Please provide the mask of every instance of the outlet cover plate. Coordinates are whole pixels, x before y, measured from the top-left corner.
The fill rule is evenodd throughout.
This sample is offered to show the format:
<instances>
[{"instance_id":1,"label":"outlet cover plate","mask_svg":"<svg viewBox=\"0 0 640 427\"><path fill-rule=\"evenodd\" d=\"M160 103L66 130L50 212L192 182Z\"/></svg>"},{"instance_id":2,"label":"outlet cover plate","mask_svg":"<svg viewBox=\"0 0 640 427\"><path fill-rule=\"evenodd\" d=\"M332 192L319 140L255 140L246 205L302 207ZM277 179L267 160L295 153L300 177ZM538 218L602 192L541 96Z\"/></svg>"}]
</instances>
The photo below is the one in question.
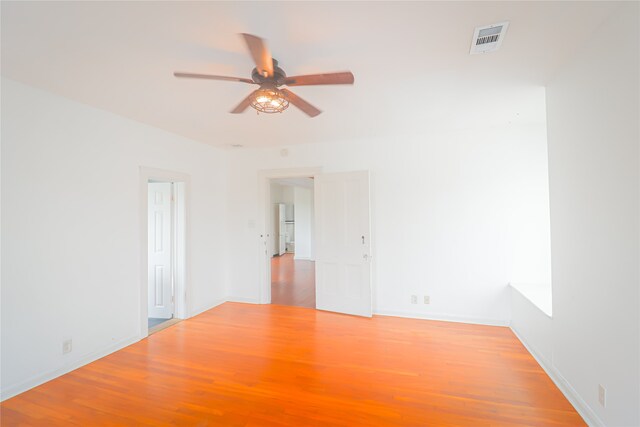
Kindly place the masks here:
<instances>
[{"instance_id":1,"label":"outlet cover plate","mask_svg":"<svg viewBox=\"0 0 640 427\"><path fill-rule=\"evenodd\" d=\"M62 352L63 354L67 354L71 352L72 350L72 340L70 339L68 340L63 341L62 346Z\"/></svg>"},{"instance_id":2,"label":"outlet cover plate","mask_svg":"<svg viewBox=\"0 0 640 427\"><path fill-rule=\"evenodd\" d=\"M598 400L602 407L606 407L606 388L599 384L598 387Z\"/></svg>"}]
</instances>

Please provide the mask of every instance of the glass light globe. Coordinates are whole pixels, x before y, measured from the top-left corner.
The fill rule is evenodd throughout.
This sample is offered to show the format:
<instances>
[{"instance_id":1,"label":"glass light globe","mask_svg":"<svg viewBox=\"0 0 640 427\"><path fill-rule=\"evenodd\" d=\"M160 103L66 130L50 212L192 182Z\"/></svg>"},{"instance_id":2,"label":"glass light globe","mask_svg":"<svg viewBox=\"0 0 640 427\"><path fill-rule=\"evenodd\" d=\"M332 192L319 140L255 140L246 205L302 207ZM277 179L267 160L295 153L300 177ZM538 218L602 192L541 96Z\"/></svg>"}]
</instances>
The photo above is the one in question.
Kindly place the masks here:
<instances>
[{"instance_id":1,"label":"glass light globe","mask_svg":"<svg viewBox=\"0 0 640 427\"><path fill-rule=\"evenodd\" d=\"M264 87L256 91L251 102L251 106L259 112L268 113L280 113L289 107L289 102L281 91L274 87L272 88L266 88Z\"/></svg>"}]
</instances>

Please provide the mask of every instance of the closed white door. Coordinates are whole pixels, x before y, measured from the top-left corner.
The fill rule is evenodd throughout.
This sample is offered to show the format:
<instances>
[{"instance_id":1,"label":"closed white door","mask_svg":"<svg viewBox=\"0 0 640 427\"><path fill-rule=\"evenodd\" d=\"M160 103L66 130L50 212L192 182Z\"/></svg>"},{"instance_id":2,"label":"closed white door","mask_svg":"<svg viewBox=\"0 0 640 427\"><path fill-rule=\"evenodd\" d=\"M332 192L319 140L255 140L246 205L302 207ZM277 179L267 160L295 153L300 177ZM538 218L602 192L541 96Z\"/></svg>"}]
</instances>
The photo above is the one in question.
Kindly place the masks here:
<instances>
[{"instance_id":1,"label":"closed white door","mask_svg":"<svg viewBox=\"0 0 640 427\"><path fill-rule=\"evenodd\" d=\"M148 305L148 318L164 318L168 319L173 316L172 249L172 183L148 183L148 293L149 298Z\"/></svg>"},{"instance_id":2,"label":"closed white door","mask_svg":"<svg viewBox=\"0 0 640 427\"><path fill-rule=\"evenodd\" d=\"M279 226L278 228L279 232L279 249L278 254L283 255L286 251L286 209L284 204L278 204L278 208Z\"/></svg>"},{"instance_id":3,"label":"closed white door","mask_svg":"<svg viewBox=\"0 0 640 427\"><path fill-rule=\"evenodd\" d=\"M369 175L367 171L326 174L315 175L316 267L316 305L318 309L363 316L371 317L372 311L370 272L370 226Z\"/></svg>"}]
</instances>

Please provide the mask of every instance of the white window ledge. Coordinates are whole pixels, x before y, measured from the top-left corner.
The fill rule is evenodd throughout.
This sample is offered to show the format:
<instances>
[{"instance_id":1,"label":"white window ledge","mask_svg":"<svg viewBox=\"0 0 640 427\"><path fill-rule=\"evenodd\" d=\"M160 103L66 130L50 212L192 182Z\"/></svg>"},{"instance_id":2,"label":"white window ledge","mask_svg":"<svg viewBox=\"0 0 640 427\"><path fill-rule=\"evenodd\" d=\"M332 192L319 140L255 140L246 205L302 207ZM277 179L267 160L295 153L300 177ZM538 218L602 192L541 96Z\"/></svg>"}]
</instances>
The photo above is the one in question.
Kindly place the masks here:
<instances>
[{"instance_id":1,"label":"white window ledge","mask_svg":"<svg viewBox=\"0 0 640 427\"><path fill-rule=\"evenodd\" d=\"M528 300L535 306L548 316L552 318L552 290L550 284L541 284L519 283L510 283L510 286Z\"/></svg>"}]
</instances>

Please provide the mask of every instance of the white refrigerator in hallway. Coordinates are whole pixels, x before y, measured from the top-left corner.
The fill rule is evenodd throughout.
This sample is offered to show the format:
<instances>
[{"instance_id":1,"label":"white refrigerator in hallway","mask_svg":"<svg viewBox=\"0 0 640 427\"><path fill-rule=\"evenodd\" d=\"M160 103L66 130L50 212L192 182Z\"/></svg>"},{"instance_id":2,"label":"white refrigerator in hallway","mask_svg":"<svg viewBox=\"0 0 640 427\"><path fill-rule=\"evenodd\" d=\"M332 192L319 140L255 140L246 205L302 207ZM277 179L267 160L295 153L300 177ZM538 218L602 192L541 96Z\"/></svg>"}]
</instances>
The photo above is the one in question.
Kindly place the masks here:
<instances>
[{"instance_id":1,"label":"white refrigerator in hallway","mask_svg":"<svg viewBox=\"0 0 640 427\"><path fill-rule=\"evenodd\" d=\"M276 204L276 213L278 220L278 255L283 255L286 251L286 209L285 204L281 203Z\"/></svg>"}]
</instances>

